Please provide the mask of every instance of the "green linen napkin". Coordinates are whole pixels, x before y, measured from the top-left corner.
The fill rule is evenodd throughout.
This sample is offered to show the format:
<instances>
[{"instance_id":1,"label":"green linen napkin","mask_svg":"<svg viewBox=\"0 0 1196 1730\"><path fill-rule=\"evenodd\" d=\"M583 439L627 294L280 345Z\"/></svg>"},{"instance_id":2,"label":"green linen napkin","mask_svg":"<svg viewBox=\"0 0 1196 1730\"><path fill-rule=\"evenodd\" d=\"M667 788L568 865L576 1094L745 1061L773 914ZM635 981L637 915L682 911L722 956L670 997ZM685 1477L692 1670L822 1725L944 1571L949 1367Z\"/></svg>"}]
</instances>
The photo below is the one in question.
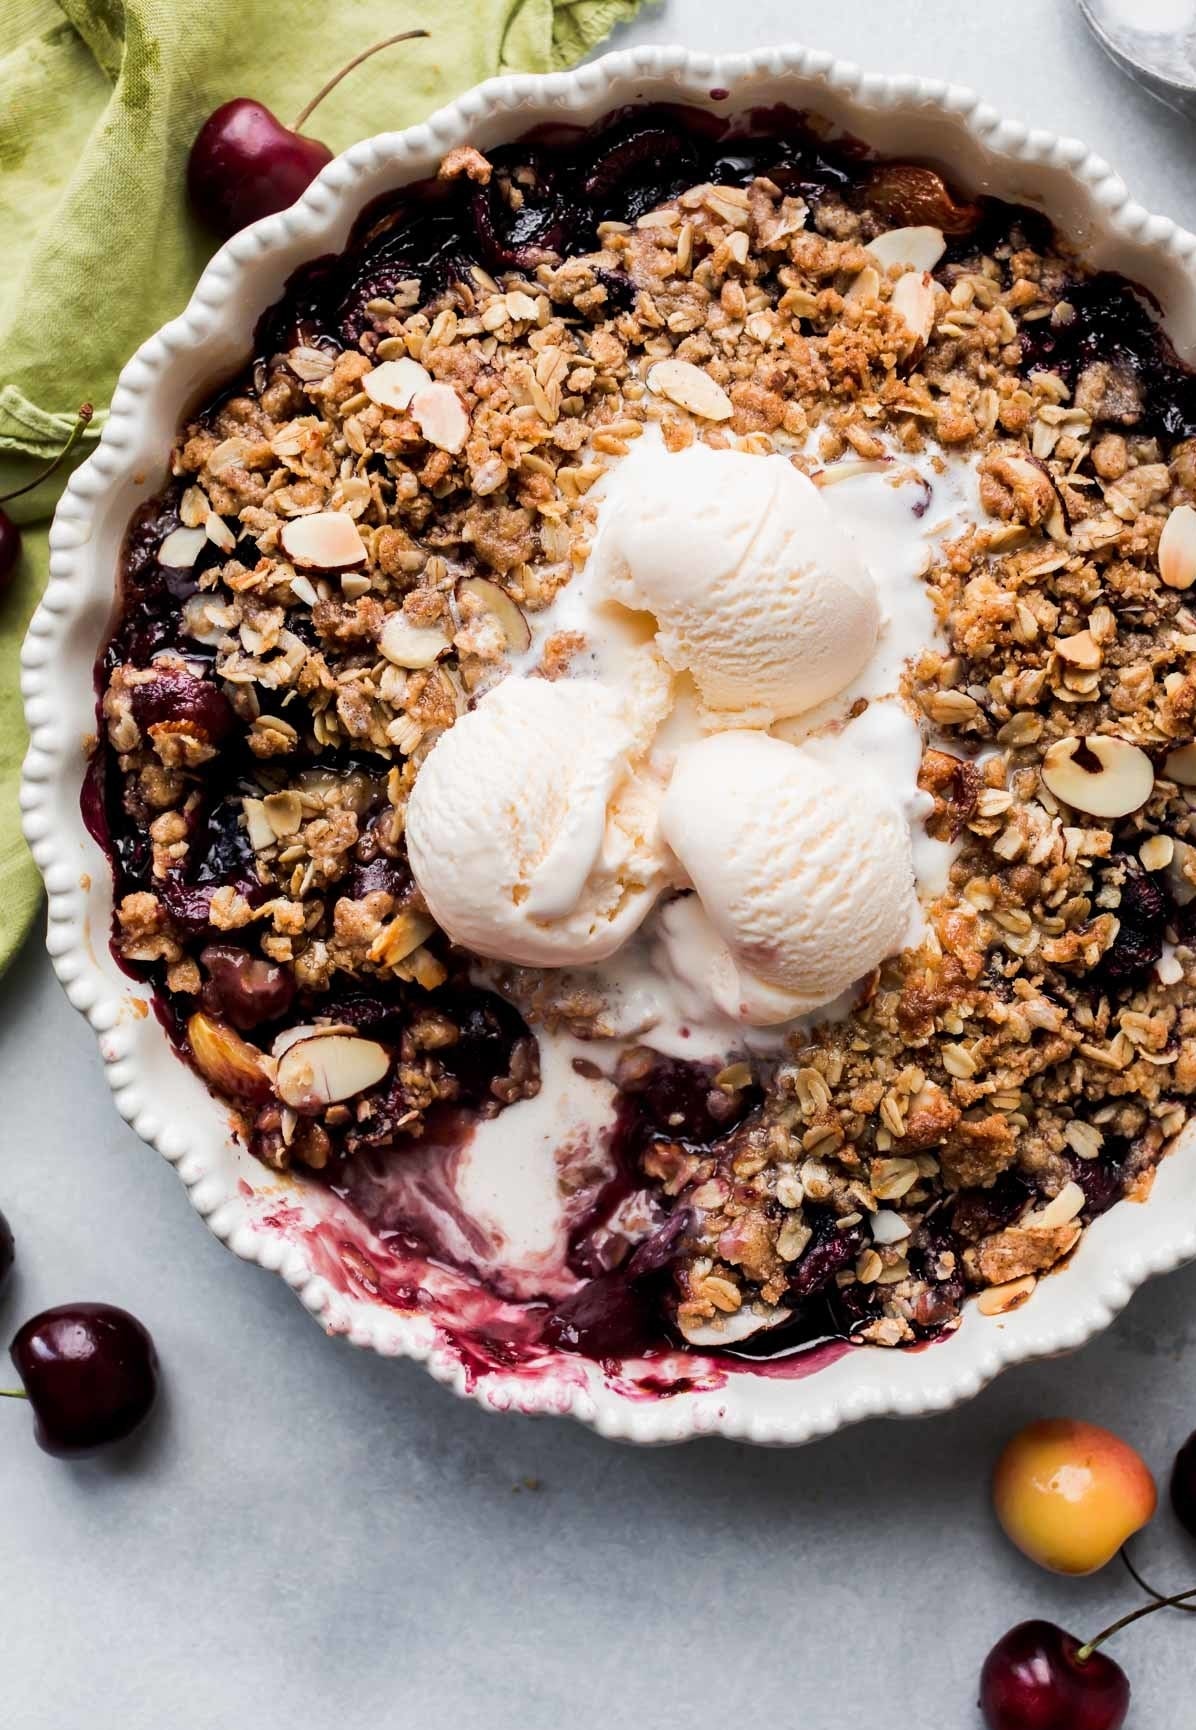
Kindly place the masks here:
<instances>
[{"instance_id":1,"label":"green linen napkin","mask_svg":"<svg viewBox=\"0 0 1196 1730\"><path fill-rule=\"evenodd\" d=\"M182 308L214 244L188 217L183 194L186 151L207 113L231 96L255 96L288 122L332 72L361 48L401 29L425 27L429 38L388 48L352 73L323 103L307 129L337 151L372 133L410 125L478 81L501 71L551 71L571 64L638 9L639 0L356 0L0 0L0 494L22 483L62 447L82 400L95 403L94 440L119 368L145 337ZM25 742L17 679L18 648L46 576L48 519L62 482L61 474L13 504L10 513L23 527L25 552L12 588L0 604L0 971L10 962L38 907L39 881L18 829L17 784Z\"/></svg>"}]
</instances>

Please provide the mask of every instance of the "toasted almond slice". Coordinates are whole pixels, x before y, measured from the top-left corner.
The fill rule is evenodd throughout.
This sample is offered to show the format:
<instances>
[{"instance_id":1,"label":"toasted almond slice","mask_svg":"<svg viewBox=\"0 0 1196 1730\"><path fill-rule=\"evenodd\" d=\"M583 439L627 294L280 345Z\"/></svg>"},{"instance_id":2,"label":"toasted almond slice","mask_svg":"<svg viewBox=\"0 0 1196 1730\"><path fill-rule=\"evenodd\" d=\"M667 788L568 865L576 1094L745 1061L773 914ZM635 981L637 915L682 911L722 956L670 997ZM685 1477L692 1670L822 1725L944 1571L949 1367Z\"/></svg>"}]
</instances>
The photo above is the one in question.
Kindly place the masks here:
<instances>
[{"instance_id":1,"label":"toasted almond slice","mask_svg":"<svg viewBox=\"0 0 1196 1730\"><path fill-rule=\"evenodd\" d=\"M1155 834L1144 841L1139 849L1139 858L1145 870L1152 872L1164 870L1171 865L1175 851L1175 842L1171 836L1164 834Z\"/></svg>"},{"instance_id":2,"label":"toasted almond slice","mask_svg":"<svg viewBox=\"0 0 1196 1730\"><path fill-rule=\"evenodd\" d=\"M395 969L402 977L408 977L426 991L434 991L447 980L447 970L443 963L422 945Z\"/></svg>"},{"instance_id":3,"label":"toasted almond slice","mask_svg":"<svg viewBox=\"0 0 1196 1730\"><path fill-rule=\"evenodd\" d=\"M1102 664L1102 654L1090 631L1086 629L1069 636L1057 639L1054 646L1061 658L1083 670L1097 670Z\"/></svg>"},{"instance_id":4,"label":"toasted almond slice","mask_svg":"<svg viewBox=\"0 0 1196 1730\"><path fill-rule=\"evenodd\" d=\"M935 290L930 276L926 272L909 271L898 279L894 286L891 305L911 333L914 348L923 346L928 342L935 323L936 307Z\"/></svg>"},{"instance_id":5,"label":"toasted almond slice","mask_svg":"<svg viewBox=\"0 0 1196 1730\"><path fill-rule=\"evenodd\" d=\"M1196 787L1196 742L1174 748L1166 757L1164 765L1164 776L1182 786L1189 787Z\"/></svg>"},{"instance_id":6,"label":"toasted almond slice","mask_svg":"<svg viewBox=\"0 0 1196 1730\"><path fill-rule=\"evenodd\" d=\"M1037 1228L1052 1228L1069 1223L1081 1213L1086 1203L1086 1197L1080 1185L1073 1180L1069 1180L1054 1197L1041 1208L1022 1219L1021 1225Z\"/></svg>"},{"instance_id":7,"label":"toasted almond slice","mask_svg":"<svg viewBox=\"0 0 1196 1730\"><path fill-rule=\"evenodd\" d=\"M231 1028L200 1011L191 1016L187 1024L188 1038L196 1065L205 1078L220 1092L256 1104L264 1102L270 1096L271 1084L263 1054Z\"/></svg>"},{"instance_id":8,"label":"toasted almond slice","mask_svg":"<svg viewBox=\"0 0 1196 1730\"><path fill-rule=\"evenodd\" d=\"M410 405L411 413L425 439L437 448L453 454L458 453L463 448L469 433L469 417L459 395L453 387L443 383L433 382L420 390L413 398Z\"/></svg>"},{"instance_id":9,"label":"toasted almond slice","mask_svg":"<svg viewBox=\"0 0 1196 1730\"><path fill-rule=\"evenodd\" d=\"M263 800L252 797L245 797L242 801L243 812L245 816L249 841L255 851L261 851L274 845L276 836L268 818Z\"/></svg>"},{"instance_id":10,"label":"toasted almond slice","mask_svg":"<svg viewBox=\"0 0 1196 1730\"><path fill-rule=\"evenodd\" d=\"M714 1322L681 1324L681 1330L688 1343L695 1346L716 1348L744 1340L759 1332L779 1325L790 1318L791 1311L784 1307L774 1307L762 1305L744 1305L732 1314L723 1314Z\"/></svg>"},{"instance_id":11,"label":"toasted almond slice","mask_svg":"<svg viewBox=\"0 0 1196 1730\"><path fill-rule=\"evenodd\" d=\"M180 527L167 534L158 548L158 563L171 568L188 568L192 566L207 543L208 537L204 528L190 528Z\"/></svg>"},{"instance_id":12,"label":"toasted almond slice","mask_svg":"<svg viewBox=\"0 0 1196 1730\"><path fill-rule=\"evenodd\" d=\"M880 273L873 266L865 266L854 279L844 295L845 302L851 304L873 302L879 297L881 282Z\"/></svg>"},{"instance_id":13,"label":"toasted almond slice","mask_svg":"<svg viewBox=\"0 0 1196 1730\"><path fill-rule=\"evenodd\" d=\"M303 1040L334 1034L356 1036L359 1030L351 1024L345 1023L324 1022L326 1023L300 1024L287 1028L277 1035L271 1047L273 1060L279 1060L291 1046Z\"/></svg>"},{"instance_id":14,"label":"toasted almond slice","mask_svg":"<svg viewBox=\"0 0 1196 1730\"><path fill-rule=\"evenodd\" d=\"M865 249L877 260L883 270L897 265L915 272L931 272L940 261L946 249L946 243L942 230L929 226L912 226L890 230L868 243Z\"/></svg>"},{"instance_id":15,"label":"toasted almond slice","mask_svg":"<svg viewBox=\"0 0 1196 1730\"><path fill-rule=\"evenodd\" d=\"M388 617L383 627L379 644L382 654L395 665L407 669L423 669L431 666L450 645L448 636L440 626L421 627L411 622L401 610Z\"/></svg>"},{"instance_id":16,"label":"toasted almond slice","mask_svg":"<svg viewBox=\"0 0 1196 1730\"><path fill-rule=\"evenodd\" d=\"M646 375L646 383L649 389L700 418L714 422L726 421L733 415L733 405L725 390L705 371L692 363L668 358L653 365Z\"/></svg>"},{"instance_id":17,"label":"toasted almond slice","mask_svg":"<svg viewBox=\"0 0 1196 1730\"><path fill-rule=\"evenodd\" d=\"M303 817L302 803L297 793L291 789L270 794L262 801L263 811L274 837L281 839L297 833L302 825Z\"/></svg>"},{"instance_id":18,"label":"toasted almond slice","mask_svg":"<svg viewBox=\"0 0 1196 1730\"><path fill-rule=\"evenodd\" d=\"M312 1113L354 1096L381 1081L390 1068L390 1053L378 1043L355 1035L328 1033L297 1041L286 1050L278 1063L277 1090L282 1101L297 1111Z\"/></svg>"},{"instance_id":19,"label":"toasted almond slice","mask_svg":"<svg viewBox=\"0 0 1196 1730\"><path fill-rule=\"evenodd\" d=\"M1021 1306L1030 1296L1036 1287L1037 1281L1034 1275L1028 1274L1004 1284L990 1287L981 1292L977 1300L977 1310L987 1316L995 1316L1006 1313Z\"/></svg>"},{"instance_id":20,"label":"toasted almond slice","mask_svg":"<svg viewBox=\"0 0 1196 1730\"><path fill-rule=\"evenodd\" d=\"M417 393L433 383L431 376L421 364L409 357L386 361L375 367L361 379L361 385L371 400L380 406L398 411L406 410Z\"/></svg>"},{"instance_id":21,"label":"toasted almond slice","mask_svg":"<svg viewBox=\"0 0 1196 1730\"><path fill-rule=\"evenodd\" d=\"M871 1216L871 1232L874 1242L884 1245L892 1244L903 1240L911 1235L911 1227L901 1215L890 1209L881 1209Z\"/></svg>"},{"instance_id":22,"label":"toasted almond slice","mask_svg":"<svg viewBox=\"0 0 1196 1730\"><path fill-rule=\"evenodd\" d=\"M205 521L204 528L206 537L221 551L231 553L236 548L236 537L220 515L210 511Z\"/></svg>"},{"instance_id":23,"label":"toasted almond slice","mask_svg":"<svg viewBox=\"0 0 1196 1730\"><path fill-rule=\"evenodd\" d=\"M1196 580L1196 509L1189 505L1181 505L1172 510L1160 538L1158 549L1158 557L1161 580L1166 586L1178 590L1187 590Z\"/></svg>"},{"instance_id":24,"label":"toasted almond slice","mask_svg":"<svg viewBox=\"0 0 1196 1730\"><path fill-rule=\"evenodd\" d=\"M280 536L281 543L288 556L298 564L317 569L336 569L360 563L366 556L366 549L354 520L342 511L329 510L291 519L284 524Z\"/></svg>"},{"instance_id":25,"label":"toasted almond slice","mask_svg":"<svg viewBox=\"0 0 1196 1730\"><path fill-rule=\"evenodd\" d=\"M1108 819L1121 818L1140 808L1150 797L1155 782L1150 758L1138 747L1113 735L1092 735L1082 740L1073 735L1053 743L1045 753L1041 773L1043 781L1053 795L1080 812Z\"/></svg>"},{"instance_id":26,"label":"toasted almond slice","mask_svg":"<svg viewBox=\"0 0 1196 1730\"><path fill-rule=\"evenodd\" d=\"M494 614L502 629L510 652L521 653L530 648L531 634L526 618L518 605L499 585L484 577L473 576L462 579L457 586L457 596L473 595L486 610Z\"/></svg>"},{"instance_id":27,"label":"toasted almond slice","mask_svg":"<svg viewBox=\"0 0 1196 1730\"><path fill-rule=\"evenodd\" d=\"M382 929L372 943L368 952L368 960L392 966L406 958L435 931L435 923L427 914L405 907Z\"/></svg>"}]
</instances>

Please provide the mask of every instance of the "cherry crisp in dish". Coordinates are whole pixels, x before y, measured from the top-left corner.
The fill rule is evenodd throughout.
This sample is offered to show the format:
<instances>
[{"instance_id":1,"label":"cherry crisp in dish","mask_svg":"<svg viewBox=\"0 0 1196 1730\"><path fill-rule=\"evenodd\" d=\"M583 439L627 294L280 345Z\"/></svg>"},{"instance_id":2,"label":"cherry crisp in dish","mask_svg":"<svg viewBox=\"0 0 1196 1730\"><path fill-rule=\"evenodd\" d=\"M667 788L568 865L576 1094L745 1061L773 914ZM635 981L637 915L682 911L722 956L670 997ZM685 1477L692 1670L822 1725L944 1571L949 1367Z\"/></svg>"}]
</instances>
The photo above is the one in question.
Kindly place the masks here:
<instances>
[{"instance_id":1,"label":"cherry crisp in dish","mask_svg":"<svg viewBox=\"0 0 1196 1730\"><path fill-rule=\"evenodd\" d=\"M437 176L364 212L344 253L304 266L258 327L255 361L180 430L165 488L130 523L119 579L119 609L99 665L100 725L84 802L116 877L115 949L264 1166L331 1187L354 1206L381 1244L414 1245L524 1305L530 1340L601 1359L680 1349L775 1357L828 1338L902 1347L954 1328L969 1293L991 1314L1023 1302L1099 1213L1145 1191L1196 1090L1196 610L1196 382L1131 284L1087 269L1037 212L959 195L931 168L880 160L791 113L759 115L740 137L687 110L625 112L596 127L448 157ZM885 600L886 530L862 550L882 595L872 687L858 667L786 734L794 706L723 701L702 683L692 632L640 629L633 649L661 682L637 707L658 731L619 749L663 800L665 839L611 918L629 929L592 963L470 938L470 898L443 890L458 862L433 821L407 824L418 781L460 727L460 775L490 774L468 730L519 683L549 762L576 776L592 734L557 710L602 665L585 584L626 474L680 476L698 446L703 462L738 454L809 521L836 497L897 499L920 554ZM690 995L636 1021L627 954L696 953L681 914L705 900L718 968L733 949L689 819L671 812L669 722L685 685L699 750L736 747L752 770L770 728L790 741L775 773L839 776L822 747L888 703L915 737L910 832L897 849L917 918L843 994L758 969L765 1008L724 1004L699 1033ZM517 1159L521 1127L551 1143L545 1099L593 1090L548 1155L556 1221L525 1258L471 1218L452 1182L463 1157ZM874 829L863 793L864 829L830 823L829 895L862 872ZM734 831L740 758L710 759L707 819ZM524 773L516 732L494 772Z\"/></svg>"}]
</instances>

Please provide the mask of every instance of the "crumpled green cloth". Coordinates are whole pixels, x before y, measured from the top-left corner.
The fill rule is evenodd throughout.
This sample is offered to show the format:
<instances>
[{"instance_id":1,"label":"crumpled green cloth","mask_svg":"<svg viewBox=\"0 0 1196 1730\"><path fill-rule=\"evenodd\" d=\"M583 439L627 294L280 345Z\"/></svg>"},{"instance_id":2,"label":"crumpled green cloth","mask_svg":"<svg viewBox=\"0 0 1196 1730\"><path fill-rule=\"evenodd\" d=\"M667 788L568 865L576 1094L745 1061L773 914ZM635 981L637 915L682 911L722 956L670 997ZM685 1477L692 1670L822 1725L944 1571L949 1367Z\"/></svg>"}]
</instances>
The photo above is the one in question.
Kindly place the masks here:
<instances>
[{"instance_id":1,"label":"crumpled green cloth","mask_svg":"<svg viewBox=\"0 0 1196 1730\"><path fill-rule=\"evenodd\" d=\"M96 405L93 441L120 366L147 336L181 309L215 243L189 219L184 198L185 155L209 111L233 96L252 95L289 122L332 72L360 49L401 29L425 27L429 39L395 45L353 71L304 127L337 151L370 134L415 123L460 92L498 71L551 71L570 65L639 9L639 0L364 0L0 0L0 494L20 485L61 448L84 399ZM22 525L25 549L15 582L0 604L0 970L8 964L37 910L40 881L20 835L16 790L25 743L17 672L20 642L46 577L48 522L64 476L11 504L10 515Z\"/></svg>"}]
</instances>

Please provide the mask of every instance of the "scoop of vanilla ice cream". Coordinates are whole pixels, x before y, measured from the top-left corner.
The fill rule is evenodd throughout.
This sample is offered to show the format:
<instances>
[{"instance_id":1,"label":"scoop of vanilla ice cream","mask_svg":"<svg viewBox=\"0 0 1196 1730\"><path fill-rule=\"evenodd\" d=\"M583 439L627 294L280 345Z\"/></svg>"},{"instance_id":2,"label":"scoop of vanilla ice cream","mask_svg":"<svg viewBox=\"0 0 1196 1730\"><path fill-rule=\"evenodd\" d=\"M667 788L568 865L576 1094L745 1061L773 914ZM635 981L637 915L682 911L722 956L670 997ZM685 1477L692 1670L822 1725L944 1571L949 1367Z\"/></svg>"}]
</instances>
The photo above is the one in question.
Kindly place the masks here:
<instances>
[{"instance_id":1,"label":"scoop of vanilla ice cream","mask_svg":"<svg viewBox=\"0 0 1196 1730\"><path fill-rule=\"evenodd\" d=\"M411 867L432 915L454 941L490 958L536 966L564 966L599 961L615 952L642 921L676 870L658 834L661 785L643 761L669 700L669 676L648 649L619 689L588 679L507 678L441 737L422 766L408 804L406 829Z\"/></svg>"},{"instance_id":2,"label":"scoop of vanilla ice cream","mask_svg":"<svg viewBox=\"0 0 1196 1730\"><path fill-rule=\"evenodd\" d=\"M628 608L655 615L658 648L674 670L690 672L706 711L735 725L765 725L812 708L852 682L874 651L881 619L876 585L816 486L786 460L694 445L675 455L646 439L615 469L592 556L596 591Z\"/></svg>"},{"instance_id":3,"label":"scoop of vanilla ice cream","mask_svg":"<svg viewBox=\"0 0 1196 1730\"><path fill-rule=\"evenodd\" d=\"M660 813L661 829L700 897L703 918L691 908L685 933L692 966L699 966L714 1001L724 1012L748 1024L767 1025L825 1006L906 942L918 919L910 836L905 816L876 780L861 772L858 779L834 773L798 747L762 733L729 730L686 745L681 750Z\"/></svg>"}]
</instances>

